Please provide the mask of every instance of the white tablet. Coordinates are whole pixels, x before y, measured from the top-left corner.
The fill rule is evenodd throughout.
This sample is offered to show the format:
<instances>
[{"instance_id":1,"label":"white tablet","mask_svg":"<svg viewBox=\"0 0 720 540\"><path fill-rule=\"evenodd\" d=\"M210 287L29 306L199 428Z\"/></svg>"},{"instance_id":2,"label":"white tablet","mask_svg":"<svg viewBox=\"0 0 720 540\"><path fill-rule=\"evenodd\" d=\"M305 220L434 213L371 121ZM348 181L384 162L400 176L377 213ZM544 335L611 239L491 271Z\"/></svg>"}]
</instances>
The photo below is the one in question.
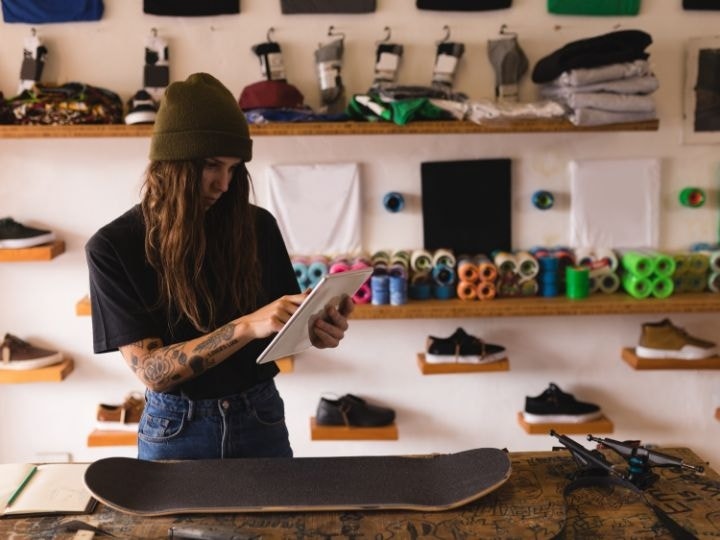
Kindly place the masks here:
<instances>
[{"instance_id":1,"label":"white tablet","mask_svg":"<svg viewBox=\"0 0 720 540\"><path fill-rule=\"evenodd\" d=\"M343 295L353 296L365 281L371 276L373 268L364 268L335 273L324 276L259 356L256 361L258 364L268 362L299 353L311 347L309 332L310 327L318 317L323 315L326 306L331 304L338 305Z\"/></svg>"}]
</instances>

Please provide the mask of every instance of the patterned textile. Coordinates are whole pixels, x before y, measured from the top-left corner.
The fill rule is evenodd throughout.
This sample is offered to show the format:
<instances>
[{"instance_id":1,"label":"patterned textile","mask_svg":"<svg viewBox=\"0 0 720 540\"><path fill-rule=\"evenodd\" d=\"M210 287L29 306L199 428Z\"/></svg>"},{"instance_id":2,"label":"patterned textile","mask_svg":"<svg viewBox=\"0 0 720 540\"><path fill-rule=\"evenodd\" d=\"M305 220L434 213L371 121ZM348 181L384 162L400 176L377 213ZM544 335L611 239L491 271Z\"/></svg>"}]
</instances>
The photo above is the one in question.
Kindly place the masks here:
<instances>
[{"instance_id":1,"label":"patterned textile","mask_svg":"<svg viewBox=\"0 0 720 540\"><path fill-rule=\"evenodd\" d=\"M24 125L44 125L55 124L62 125L85 124L107 124L124 123L123 116L123 104L119 96L110 90L76 82L72 82L57 86L38 83L32 88L23 92L7 101L9 107L14 119L13 123Z\"/></svg>"}]
</instances>

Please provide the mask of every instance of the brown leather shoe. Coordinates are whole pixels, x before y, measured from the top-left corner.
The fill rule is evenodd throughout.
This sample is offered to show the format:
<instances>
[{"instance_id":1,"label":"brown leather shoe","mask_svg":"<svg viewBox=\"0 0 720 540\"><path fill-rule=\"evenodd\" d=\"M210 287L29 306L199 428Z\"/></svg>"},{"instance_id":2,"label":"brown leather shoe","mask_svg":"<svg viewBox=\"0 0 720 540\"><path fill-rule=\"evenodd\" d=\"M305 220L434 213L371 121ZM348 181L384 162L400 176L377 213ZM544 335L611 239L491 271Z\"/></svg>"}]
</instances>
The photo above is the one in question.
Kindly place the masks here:
<instances>
[{"instance_id":1,"label":"brown leather shoe","mask_svg":"<svg viewBox=\"0 0 720 540\"><path fill-rule=\"evenodd\" d=\"M105 429L111 430L127 428L136 429L144 409L145 401L144 396L138 392L133 392L127 395L123 403L119 405L101 403L98 405L96 415L98 428Z\"/></svg>"},{"instance_id":2,"label":"brown leather shoe","mask_svg":"<svg viewBox=\"0 0 720 540\"><path fill-rule=\"evenodd\" d=\"M0 347L0 369L11 370L29 370L36 369L59 363L63 360L63 356L60 352L37 347L11 334L7 333Z\"/></svg>"}]
</instances>

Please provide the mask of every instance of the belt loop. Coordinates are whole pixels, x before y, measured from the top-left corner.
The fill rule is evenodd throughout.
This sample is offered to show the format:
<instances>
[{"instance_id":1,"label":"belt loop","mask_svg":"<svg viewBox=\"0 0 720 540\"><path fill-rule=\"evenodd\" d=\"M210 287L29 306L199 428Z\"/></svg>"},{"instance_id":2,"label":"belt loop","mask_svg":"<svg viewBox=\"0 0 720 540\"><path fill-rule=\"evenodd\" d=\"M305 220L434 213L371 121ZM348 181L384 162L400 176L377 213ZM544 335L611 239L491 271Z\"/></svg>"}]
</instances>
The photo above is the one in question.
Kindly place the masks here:
<instances>
[{"instance_id":1,"label":"belt loop","mask_svg":"<svg viewBox=\"0 0 720 540\"><path fill-rule=\"evenodd\" d=\"M182 389L180 393L182 399L187 400L188 408L186 416L188 421L192 421L194 416L194 401L191 399L189 397Z\"/></svg>"}]
</instances>

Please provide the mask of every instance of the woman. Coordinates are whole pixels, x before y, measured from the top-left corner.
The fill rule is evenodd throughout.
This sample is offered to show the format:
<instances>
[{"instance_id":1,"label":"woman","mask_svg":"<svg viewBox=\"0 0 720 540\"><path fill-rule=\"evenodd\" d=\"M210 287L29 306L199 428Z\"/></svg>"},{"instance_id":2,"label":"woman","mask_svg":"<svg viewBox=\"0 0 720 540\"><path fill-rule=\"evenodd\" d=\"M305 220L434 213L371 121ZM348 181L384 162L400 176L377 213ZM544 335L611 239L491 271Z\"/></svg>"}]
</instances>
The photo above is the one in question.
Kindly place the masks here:
<instances>
[{"instance_id":1,"label":"woman","mask_svg":"<svg viewBox=\"0 0 720 540\"><path fill-rule=\"evenodd\" d=\"M138 454L141 460L292 456L284 415L284 406L272 379L279 371L274 362L259 365L254 361L275 332L279 331L306 296L299 292L291 262L275 220L267 211L249 203L251 184L245 163L251 159L252 144L246 120L231 92L210 74L198 73L168 86L155 121L141 203L99 230L86 244L95 353L119 350L129 366L146 387L146 405L139 425ZM346 297L338 310L329 306L311 330L311 342L319 348L336 347L343 337L354 304Z\"/></svg>"}]
</instances>

